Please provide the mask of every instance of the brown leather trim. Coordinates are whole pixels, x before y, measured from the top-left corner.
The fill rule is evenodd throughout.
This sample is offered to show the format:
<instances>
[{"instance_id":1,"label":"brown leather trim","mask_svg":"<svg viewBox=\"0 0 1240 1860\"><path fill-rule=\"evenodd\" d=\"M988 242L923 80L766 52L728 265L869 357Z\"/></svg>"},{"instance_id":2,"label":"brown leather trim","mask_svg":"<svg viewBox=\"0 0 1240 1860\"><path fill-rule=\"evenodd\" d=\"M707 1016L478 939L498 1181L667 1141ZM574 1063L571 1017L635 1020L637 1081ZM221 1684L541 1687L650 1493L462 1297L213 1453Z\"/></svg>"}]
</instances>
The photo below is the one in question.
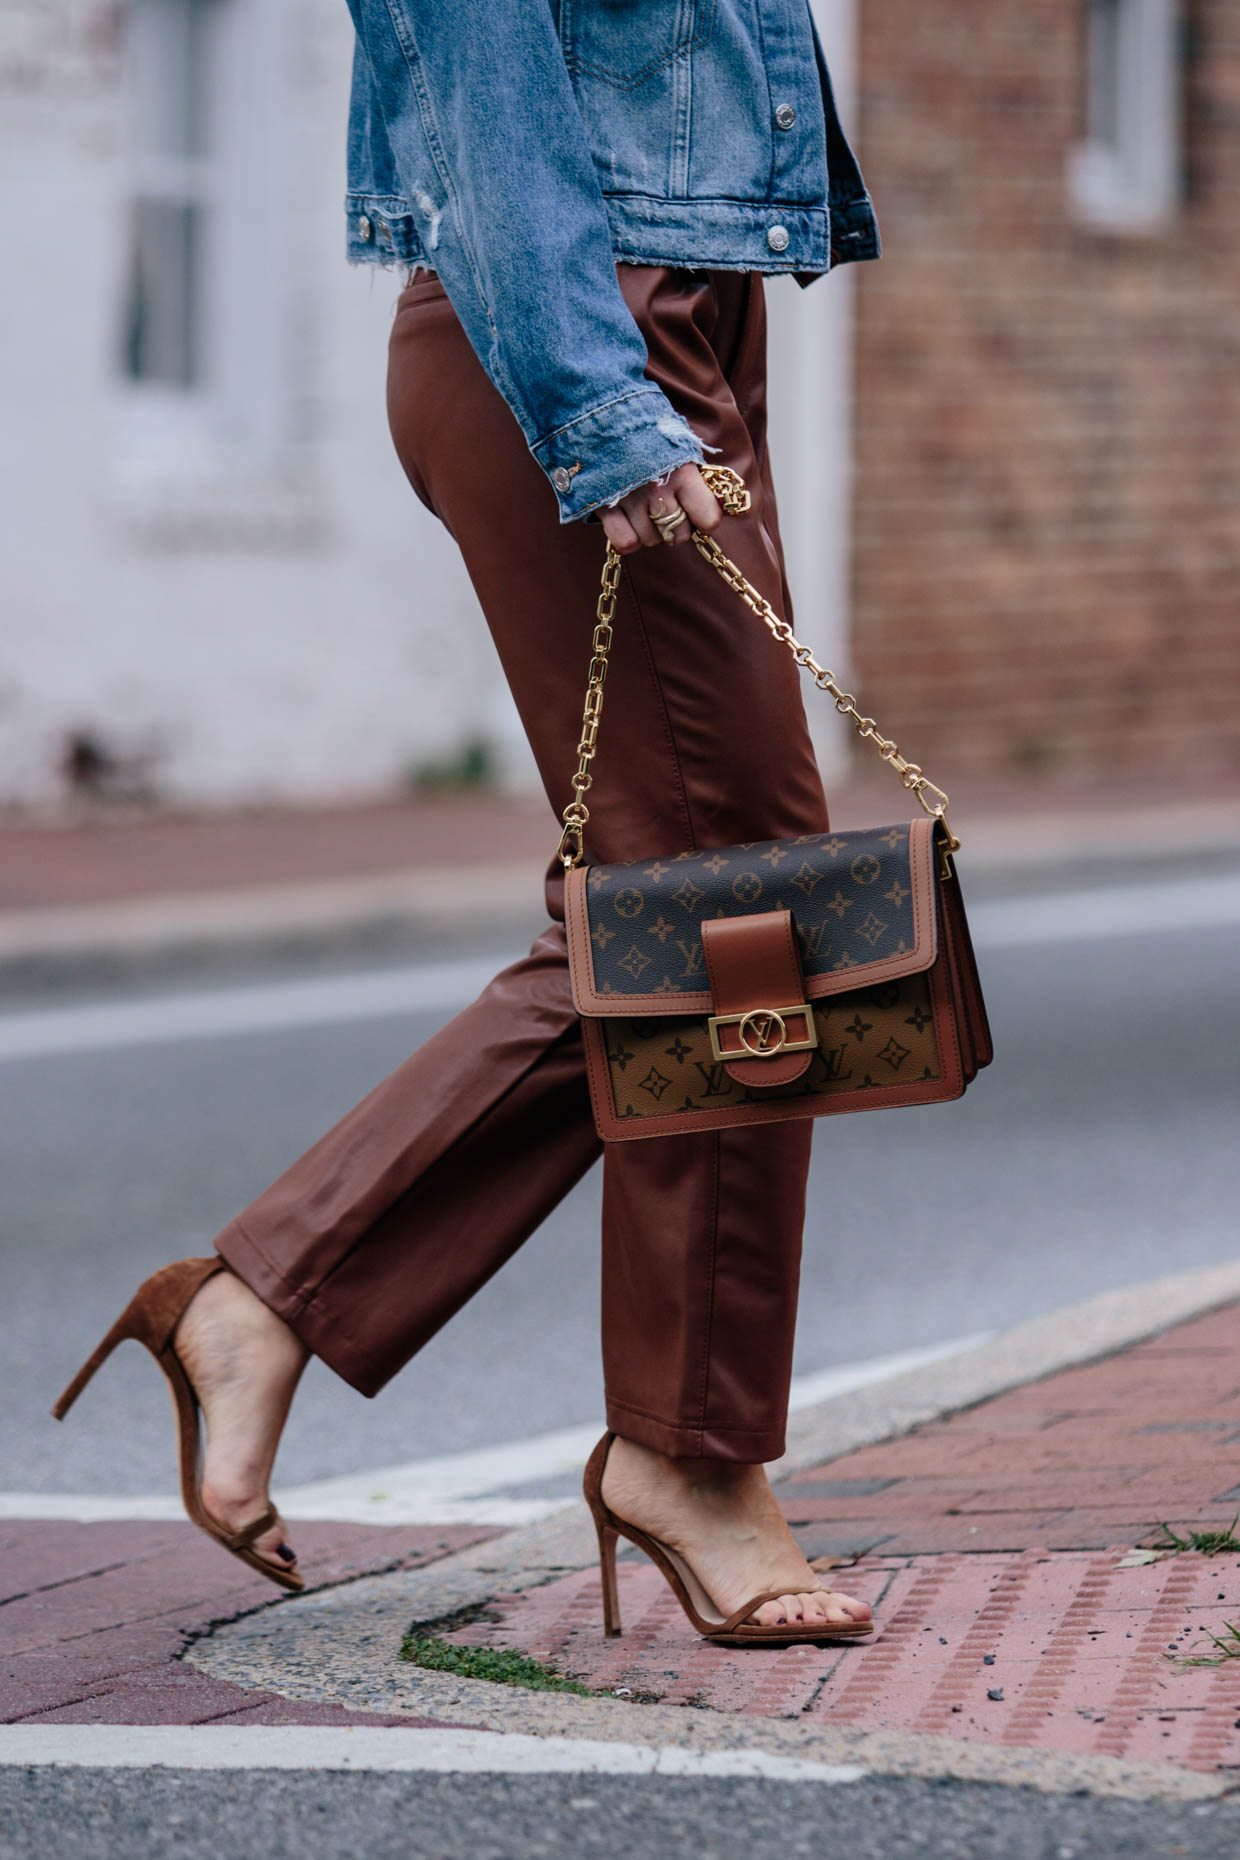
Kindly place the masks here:
<instances>
[{"instance_id":1,"label":"brown leather trim","mask_svg":"<svg viewBox=\"0 0 1240 1860\"><path fill-rule=\"evenodd\" d=\"M950 946L956 975L956 991L959 1012L973 1045L974 1070L988 1066L993 1061L993 1044L979 976L958 878L954 877L941 886L945 937Z\"/></svg>"},{"instance_id":2,"label":"brown leather trim","mask_svg":"<svg viewBox=\"0 0 1240 1860\"><path fill-rule=\"evenodd\" d=\"M805 998L800 956L793 929L792 914L787 909L702 922L701 934L706 966L711 983L713 1014L728 1015L766 1008L783 1009L801 1004ZM770 1087L793 1082L808 1070L813 1052L809 1050L766 1058L741 1055L724 1059L725 1071L740 1084L750 1087ZM812 1023L812 1015L807 1007L801 1021Z\"/></svg>"},{"instance_id":3,"label":"brown leather trim","mask_svg":"<svg viewBox=\"0 0 1240 1860\"><path fill-rule=\"evenodd\" d=\"M909 822L909 870L913 893L914 949L805 980L805 998L817 999L927 970L935 963L939 951L935 890L934 819L926 817ZM566 887L566 918L570 972L575 1006L580 1015L625 1018L674 1013L710 1013L712 998L708 991L613 994L600 994L595 989L587 903L588 868L580 866L568 872Z\"/></svg>"},{"instance_id":4,"label":"brown leather trim","mask_svg":"<svg viewBox=\"0 0 1240 1860\"><path fill-rule=\"evenodd\" d=\"M578 866L566 872L565 895L565 915L571 987L576 1010L580 1015L600 1011L593 1008L593 970L587 904L588 867Z\"/></svg>"}]
</instances>

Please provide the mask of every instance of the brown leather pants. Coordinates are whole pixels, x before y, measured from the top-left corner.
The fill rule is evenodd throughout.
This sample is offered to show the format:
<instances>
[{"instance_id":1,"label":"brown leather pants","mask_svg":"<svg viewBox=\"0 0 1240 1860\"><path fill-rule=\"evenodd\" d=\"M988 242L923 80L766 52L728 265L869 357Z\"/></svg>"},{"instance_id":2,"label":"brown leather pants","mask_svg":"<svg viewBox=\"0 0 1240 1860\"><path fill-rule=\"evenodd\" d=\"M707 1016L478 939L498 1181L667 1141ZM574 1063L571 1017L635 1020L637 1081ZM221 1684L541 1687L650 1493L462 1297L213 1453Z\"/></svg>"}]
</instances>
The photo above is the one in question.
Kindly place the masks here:
<instances>
[{"instance_id":1,"label":"brown leather pants","mask_svg":"<svg viewBox=\"0 0 1240 1860\"><path fill-rule=\"evenodd\" d=\"M323 1360L366 1395L377 1391L508 1258L599 1156L566 964L559 877L547 880L551 924L530 950L318 1142L219 1236L221 1255ZM604 1159L602 1336L609 1426L668 1455L765 1462L783 1451L811 1124L800 1122L608 1145ZM690 546L642 550L625 560L587 843L588 856L602 861L823 830L828 822L793 663ZM478 363L436 279L404 290L390 341L389 412L397 451L416 492L459 543L554 807L569 798L604 541L596 522L560 526L553 497L510 412ZM620 266L621 287L649 346L650 372L709 447L708 458L739 470L755 495L751 514L723 520L724 546L776 605L787 604L765 443L765 324L760 276Z\"/></svg>"}]
</instances>

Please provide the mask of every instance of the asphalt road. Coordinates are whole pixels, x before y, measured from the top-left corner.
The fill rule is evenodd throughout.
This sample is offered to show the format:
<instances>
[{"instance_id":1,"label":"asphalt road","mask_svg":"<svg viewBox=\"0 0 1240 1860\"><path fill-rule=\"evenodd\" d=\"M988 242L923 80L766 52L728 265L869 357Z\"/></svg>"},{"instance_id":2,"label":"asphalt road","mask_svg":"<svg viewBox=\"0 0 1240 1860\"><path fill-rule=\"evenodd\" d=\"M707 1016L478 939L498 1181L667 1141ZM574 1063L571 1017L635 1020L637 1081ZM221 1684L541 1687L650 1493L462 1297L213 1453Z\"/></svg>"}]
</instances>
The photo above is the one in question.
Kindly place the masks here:
<instances>
[{"instance_id":1,"label":"asphalt road","mask_svg":"<svg viewBox=\"0 0 1240 1860\"><path fill-rule=\"evenodd\" d=\"M804 1372L1015 1323L1098 1291L1234 1255L1238 1238L1234 1178L1240 1009L1233 927L996 950L982 959L999 1060L959 1104L825 1120L817 1128L796 1368ZM171 1431L157 1371L135 1348L115 1357L62 1430L47 1418L47 1406L145 1272L180 1254L203 1251L226 1220L435 1027L440 1016L425 1013L6 1061L0 1065L0 1164L4 1185L0 1315L0 1490L125 1493L173 1490ZM296 1483L586 1422L602 1411L596 1327L598 1176L588 1179L509 1266L373 1404L313 1365L294 1410L276 1479Z\"/></svg>"},{"instance_id":2,"label":"asphalt road","mask_svg":"<svg viewBox=\"0 0 1240 1860\"><path fill-rule=\"evenodd\" d=\"M1240 1843L1240 1806L1233 1802L1194 1805L1045 1795L978 1785L872 1777L847 1785L659 1778L365 1775L61 1770L0 1771L0 1860L44 1860L50 1842L58 1860L95 1860L122 1853L130 1860L216 1860L225 1853L239 1860L333 1860L346 1853L374 1860L591 1860L661 1860L688 1853L700 1860L835 1860L1113 1860L1156 1860L1184 1854L1195 1860L1232 1860Z\"/></svg>"}]
</instances>

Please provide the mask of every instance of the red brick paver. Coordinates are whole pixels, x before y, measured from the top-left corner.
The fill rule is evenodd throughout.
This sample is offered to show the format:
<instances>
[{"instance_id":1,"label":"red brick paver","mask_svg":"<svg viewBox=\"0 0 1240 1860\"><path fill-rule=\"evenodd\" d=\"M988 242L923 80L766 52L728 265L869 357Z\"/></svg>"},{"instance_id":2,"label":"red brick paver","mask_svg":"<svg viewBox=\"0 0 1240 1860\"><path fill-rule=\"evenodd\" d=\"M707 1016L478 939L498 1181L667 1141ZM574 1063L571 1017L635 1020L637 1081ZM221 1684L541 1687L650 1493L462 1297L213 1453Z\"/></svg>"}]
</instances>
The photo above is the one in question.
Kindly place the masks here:
<instances>
[{"instance_id":1,"label":"red brick paver","mask_svg":"<svg viewBox=\"0 0 1240 1860\"><path fill-rule=\"evenodd\" d=\"M1157 1541L1164 1521L1180 1530L1226 1526L1240 1510L1240 1306L1206 1315L1101 1362L1029 1384L972 1410L799 1475L780 1488L784 1508L810 1554L849 1554L878 1547L885 1553L1097 1548Z\"/></svg>"},{"instance_id":2,"label":"red brick paver","mask_svg":"<svg viewBox=\"0 0 1240 1860\"><path fill-rule=\"evenodd\" d=\"M248 1691L179 1662L185 1646L214 1623L238 1617L272 1601L273 1586L186 1524L117 1523L84 1525L34 1520L0 1524L0 1722L188 1724L211 1722L409 1724L409 1717L390 1718ZM411 1568L496 1533L486 1529L298 1523L297 1542L308 1587L315 1588L384 1570Z\"/></svg>"},{"instance_id":3,"label":"red brick paver","mask_svg":"<svg viewBox=\"0 0 1240 1860\"><path fill-rule=\"evenodd\" d=\"M1124 1547L1160 1540L1163 1520L1179 1531L1227 1526L1240 1510L1240 1306L1232 1306L1086 1368L1053 1376L899 1439L809 1470L781 1485L781 1503L810 1554L860 1555L835 1581L874 1603L881 1630L866 1644L767 1651L712 1648L697 1639L656 1572L636 1557L620 1566L625 1635L610 1643L601 1636L597 1571L587 1570L517 1598L498 1598L494 1618L457 1631L461 1640L513 1647L544 1657L595 1686L646 1698L853 1726L951 1734L970 1740L1175 1762L1194 1769L1240 1768L1240 1658L1205 1667L1184 1665L1185 1658L1215 1653L1208 1635L1240 1621L1240 1555L1183 1554L1124 1569Z\"/></svg>"},{"instance_id":4,"label":"red brick paver","mask_svg":"<svg viewBox=\"0 0 1240 1860\"><path fill-rule=\"evenodd\" d=\"M206 814L134 813L41 827L0 821L0 911L94 904L158 896L351 879L420 868L465 865L480 859L529 859L534 870L546 862L555 843L553 819L544 802L486 792L333 808L262 808Z\"/></svg>"}]
</instances>

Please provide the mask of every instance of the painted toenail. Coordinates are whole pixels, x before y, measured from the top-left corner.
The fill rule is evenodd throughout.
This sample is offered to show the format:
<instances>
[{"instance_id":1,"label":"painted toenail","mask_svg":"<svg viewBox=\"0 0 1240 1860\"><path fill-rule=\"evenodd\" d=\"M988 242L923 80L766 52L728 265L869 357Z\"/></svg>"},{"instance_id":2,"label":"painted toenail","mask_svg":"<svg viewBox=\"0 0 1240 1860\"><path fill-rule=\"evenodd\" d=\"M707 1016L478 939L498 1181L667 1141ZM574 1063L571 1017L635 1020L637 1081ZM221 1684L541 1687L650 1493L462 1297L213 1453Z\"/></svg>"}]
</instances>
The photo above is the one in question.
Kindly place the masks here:
<instances>
[{"instance_id":1,"label":"painted toenail","mask_svg":"<svg viewBox=\"0 0 1240 1860\"><path fill-rule=\"evenodd\" d=\"M287 1563L292 1564L296 1562L296 1554L287 1543L281 1542L277 1547L277 1554Z\"/></svg>"}]
</instances>

